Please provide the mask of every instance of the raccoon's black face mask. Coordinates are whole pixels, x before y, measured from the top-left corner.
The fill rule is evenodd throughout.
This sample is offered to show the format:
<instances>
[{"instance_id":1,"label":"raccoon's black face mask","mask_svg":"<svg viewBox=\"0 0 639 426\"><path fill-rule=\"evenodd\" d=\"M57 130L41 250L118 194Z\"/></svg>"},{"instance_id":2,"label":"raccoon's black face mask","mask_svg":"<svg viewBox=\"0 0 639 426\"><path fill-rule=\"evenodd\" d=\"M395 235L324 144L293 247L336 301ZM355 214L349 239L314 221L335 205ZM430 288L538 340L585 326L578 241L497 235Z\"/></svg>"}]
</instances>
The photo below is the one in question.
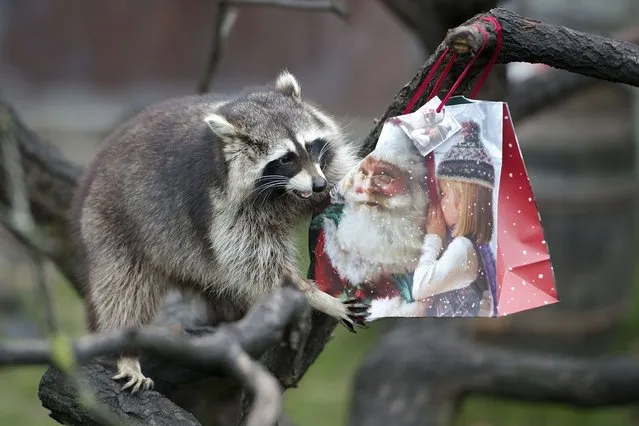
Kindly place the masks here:
<instances>
[{"instance_id":1,"label":"raccoon's black face mask","mask_svg":"<svg viewBox=\"0 0 639 426\"><path fill-rule=\"evenodd\" d=\"M235 186L245 200L265 202L269 200L283 201L287 196L300 200L318 200L356 164L355 147L348 145L335 122L318 108L302 100L299 86L293 76L285 72L279 77L274 88L253 90L223 105L205 120L213 131L222 140L224 153L231 172L229 176L229 186Z\"/></svg>"},{"instance_id":2,"label":"raccoon's black face mask","mask_svg":"<svg viewBox=\"0 0 639 426\"><path fill-rule=\"evenodd\" d=\"M257 183L256 189L266 191L265 196L280 195L287 192L306 200L315 193L322 193L328 186L328 181L324 173L324 169L334 155L326 139L319 137L307 143L297 141L293 143L295 149L287 151L277 158L267 163Z\"/></svg>"}]
</instances>

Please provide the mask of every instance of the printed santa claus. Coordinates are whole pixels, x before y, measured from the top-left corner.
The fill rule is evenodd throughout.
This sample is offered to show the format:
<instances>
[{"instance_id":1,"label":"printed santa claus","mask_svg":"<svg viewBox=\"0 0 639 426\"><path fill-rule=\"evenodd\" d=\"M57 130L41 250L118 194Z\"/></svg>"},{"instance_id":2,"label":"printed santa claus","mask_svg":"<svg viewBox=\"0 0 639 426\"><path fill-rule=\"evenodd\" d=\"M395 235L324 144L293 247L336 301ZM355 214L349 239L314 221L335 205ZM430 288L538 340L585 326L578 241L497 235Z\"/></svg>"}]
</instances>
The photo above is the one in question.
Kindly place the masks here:
<instances>
[{"instance_id":1,"label":"printed santa claus","mask_svg":"<svg viewBox=\"0 0 639 426\"><path fill-rule=\"evenodd\" d=\"M374 311L376 298L386 300L395 296L410 298L412 285L411 278L420 258L425 230L425 220L428 207L427 172L424 158L400 128L389 122L383 128L376 149L370 154L335 187L331 194L331 205L314 218L311 225L311 231L316 237L312 265L314 280L323 291L335 296L356 297L370 303Z\"/></svg>"}]
</instances>

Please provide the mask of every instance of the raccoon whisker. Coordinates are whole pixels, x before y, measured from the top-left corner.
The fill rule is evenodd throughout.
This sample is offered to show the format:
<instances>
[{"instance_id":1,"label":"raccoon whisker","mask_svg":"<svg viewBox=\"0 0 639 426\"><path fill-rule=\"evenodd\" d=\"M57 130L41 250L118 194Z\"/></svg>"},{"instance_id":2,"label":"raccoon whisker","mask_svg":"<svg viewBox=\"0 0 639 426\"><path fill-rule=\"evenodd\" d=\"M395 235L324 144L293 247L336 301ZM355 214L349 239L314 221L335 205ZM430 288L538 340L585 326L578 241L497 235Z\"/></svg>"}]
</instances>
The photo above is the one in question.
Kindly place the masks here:
<instances>
[{"instance_id":1,"label":"raccoon whisker","mask_svg":"<svg viewBox=\"0 0 639 426\"><path fill-rule=\"evenodd\" d=\"M318 163L321 163L322 158L325 153L327 152L330 147L331 146L327 143L323 145L322 148L319 153L318 158Z\"/></svg>"},{"instance_id":2,"label":"raccoon whisker","mask_svg":"<svg viewBox=\"0 0 639 426\"><path fill-rule=\"evenodd\" d=\"M278 175L274 175L261 178L262 182L249 192L240 200L240 204L243 203L250 198L256 197L262 192L269 188L284 184L286 183L287 179L286 177Z\"/></svg>"},{"instance_id":3,"label":"raccoon whisker","mask_svg":"<svg viewBox=\"0 0 639 426\"><path fill-rule=\"evenodd\" d=\"M260 199L260 194L261 194L266 191L275 187L282 187L279 185L271 184L273 185L266 186L257 194L253 200L253 202L254 202ZM261 197L261 201L259 207L257 208L262 208L266 202L267 198L265 197Z\"/></svg>"},{"instance_id":4,"label":"raccoon whisker","mask_svg":"<svg viewBox=\"0 0 639 426\"><path fill-rule=\"evenodd\" d=\"M286 178L283 177L279 179L273 179L257 186L253 191L251 191L245 199L252 195L252 204L259 199L261 194L271 189L283 186L287 182ZM262 199L261 208L266 200Z\"/></svg>"}]
</instances>

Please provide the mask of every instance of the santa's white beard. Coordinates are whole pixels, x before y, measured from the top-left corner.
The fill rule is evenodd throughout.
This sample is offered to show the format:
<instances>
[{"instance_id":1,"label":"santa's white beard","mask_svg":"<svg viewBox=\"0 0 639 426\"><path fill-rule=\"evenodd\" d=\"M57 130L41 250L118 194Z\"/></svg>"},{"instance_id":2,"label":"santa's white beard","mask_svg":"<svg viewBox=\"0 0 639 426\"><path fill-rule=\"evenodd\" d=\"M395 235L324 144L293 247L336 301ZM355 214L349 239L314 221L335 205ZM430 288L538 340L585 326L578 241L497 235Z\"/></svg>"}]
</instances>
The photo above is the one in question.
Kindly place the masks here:
<instances>
[{"instance_id":1,"label":"santa's white beard","mask_svg":"<svg viewBox=\"0 0 639 426\"><path fill-rule=\"evenodd\" d=\"M407 195L393 197L393 208L389 209L361 204L346 204L338 227L330 219L325 219L324 227L325 235L325 251L339 275L354 284L375 280L380 274L403 274L414 271L420 257L424 234L420 227L425 218L427 203L426 196L420 189L412 196Z\"/></svg>"}]
</instances>

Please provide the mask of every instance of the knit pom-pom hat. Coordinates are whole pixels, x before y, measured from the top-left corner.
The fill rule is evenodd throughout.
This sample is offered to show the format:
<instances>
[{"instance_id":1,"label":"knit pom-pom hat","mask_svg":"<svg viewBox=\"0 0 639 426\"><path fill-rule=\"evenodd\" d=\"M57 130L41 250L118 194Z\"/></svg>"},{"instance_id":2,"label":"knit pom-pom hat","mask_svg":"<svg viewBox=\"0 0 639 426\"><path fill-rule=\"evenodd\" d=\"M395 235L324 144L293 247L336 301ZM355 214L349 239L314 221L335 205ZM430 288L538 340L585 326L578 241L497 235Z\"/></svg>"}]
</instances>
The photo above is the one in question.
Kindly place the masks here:
<instances>
[{"instance_id":1,"label":"knit pom-pom hat","mask_svg":"<svg viewBox=\"0 0 639 426\"><path fill-rule=\"evenodd\" d=\"M494 187L495 172L488 152L483 145L480 139L480 128L476 121L466 121L461 123L461 140L451 147L445 154L438 166L437 174L439 178L443 178L458 181L474 183L485 186L490 188Z\"/></svg>"}]
</instances>

